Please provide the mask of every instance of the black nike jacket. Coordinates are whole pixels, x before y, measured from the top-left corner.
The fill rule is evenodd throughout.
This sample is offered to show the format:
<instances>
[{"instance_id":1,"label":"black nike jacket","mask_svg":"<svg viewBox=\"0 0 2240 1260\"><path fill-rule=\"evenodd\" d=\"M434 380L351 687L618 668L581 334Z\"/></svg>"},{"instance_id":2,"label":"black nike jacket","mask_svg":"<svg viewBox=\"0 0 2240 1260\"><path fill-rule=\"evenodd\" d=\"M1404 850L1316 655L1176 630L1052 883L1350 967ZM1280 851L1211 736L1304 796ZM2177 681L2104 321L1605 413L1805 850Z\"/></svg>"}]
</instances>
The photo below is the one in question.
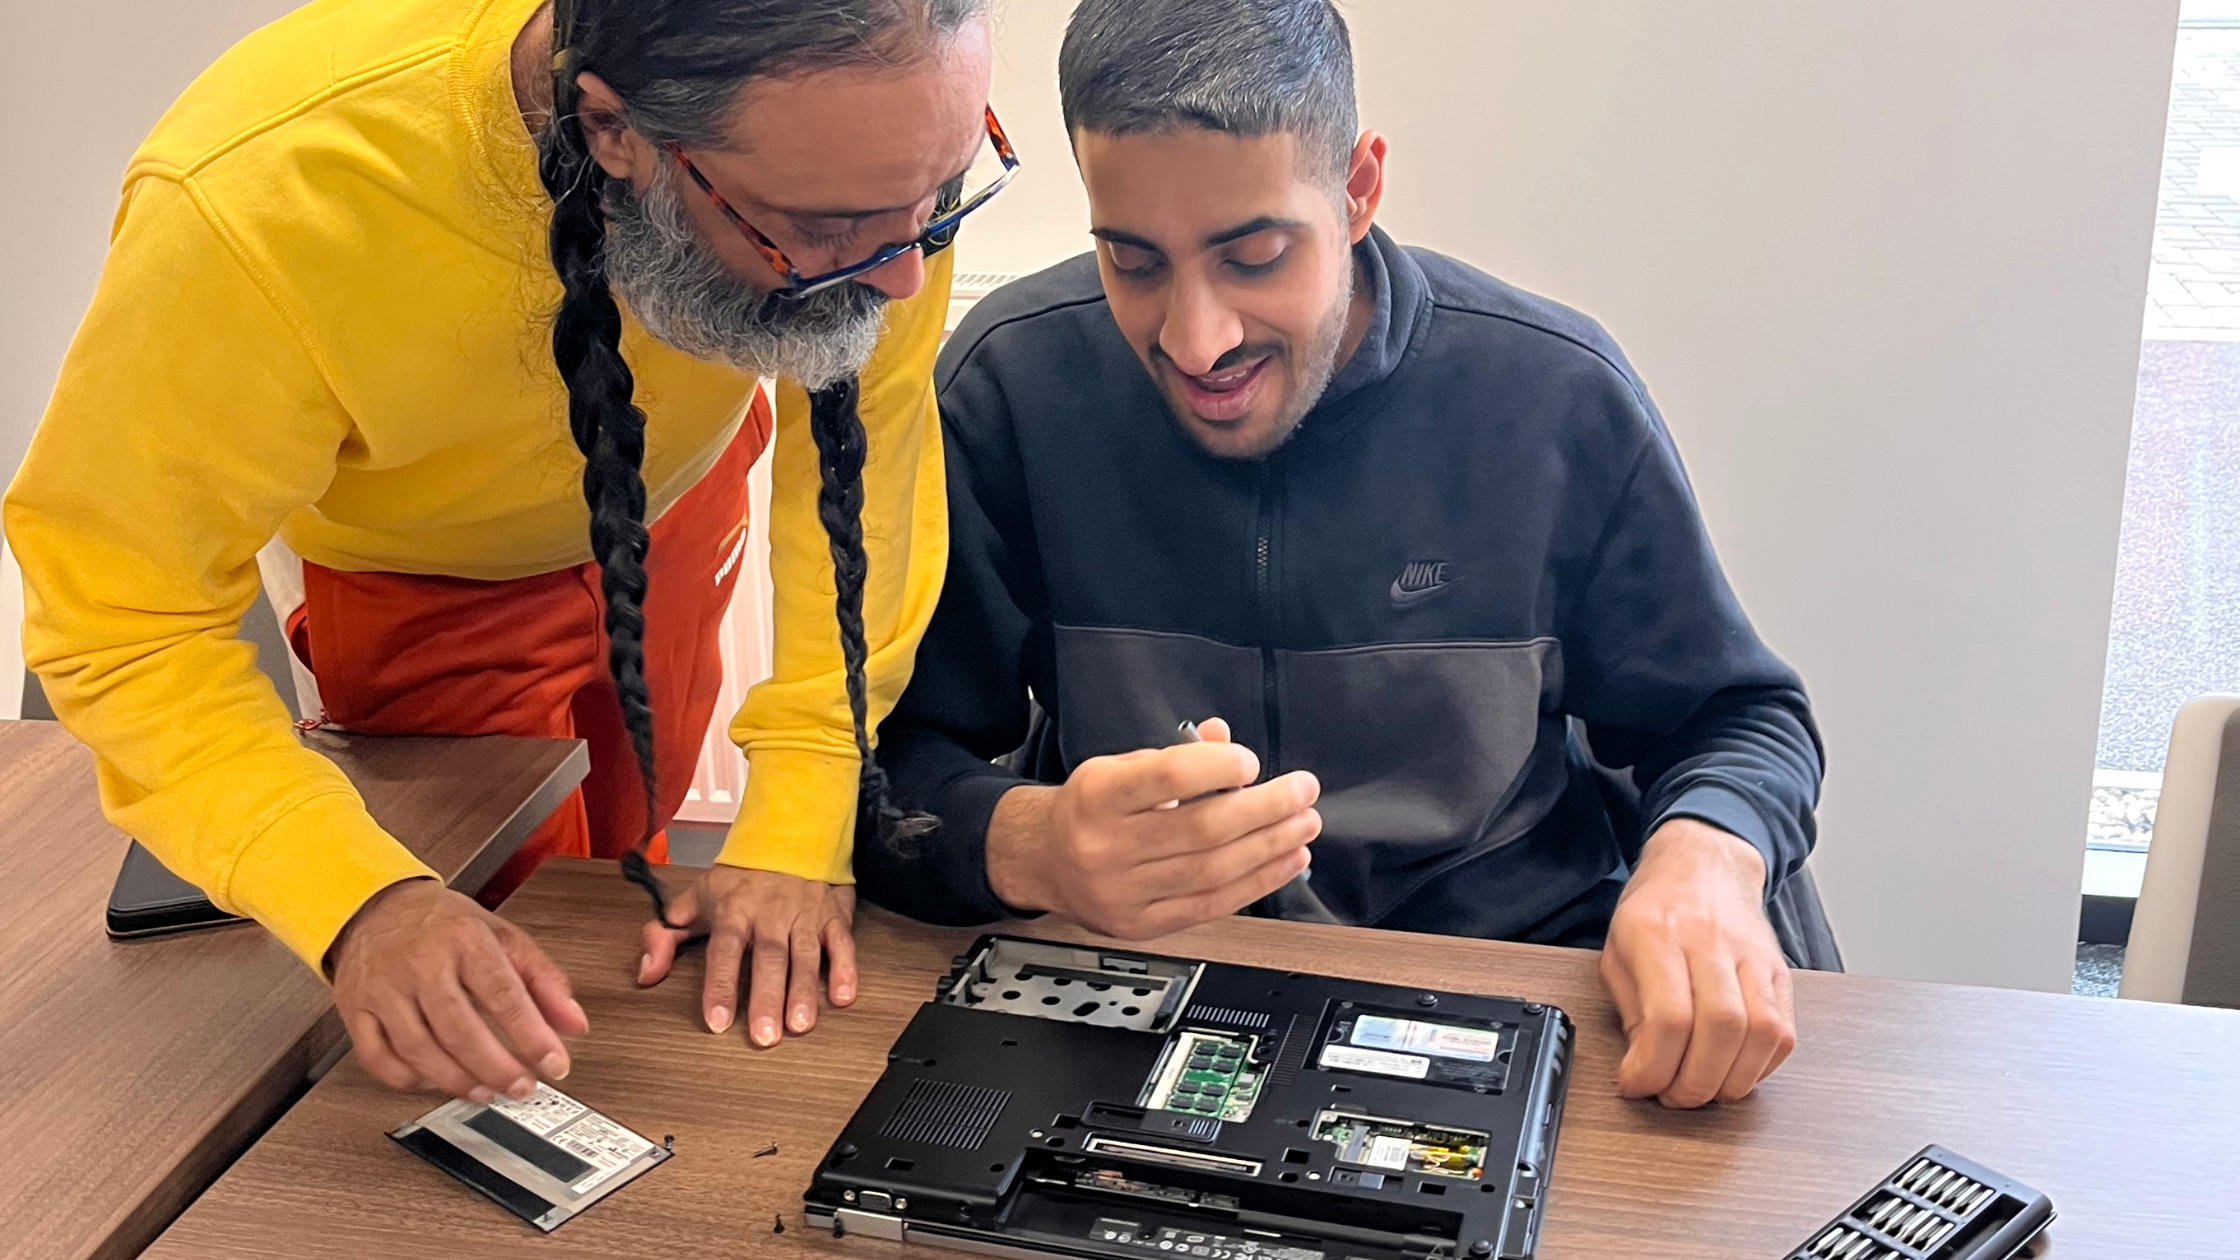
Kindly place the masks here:
<instances>
[{"instance_id":1,"label":"black nike jacket","mask_svg":"<svg viewBox=\"0 0 2240 1260\"><path fill-rule=\"evenodd\" d=\"M880 755L901 803L938 815L940 832L900 850L859 842L854 871L867 898L920 919L965 924L1006 914L985 878L984 833L999 796L1025 781L1057 781L1087 758L1173 743L1178 720L1223 716L1271 776L1304 767L1320 777L1325 831L1313 847L1313 889L1339 918L1362 925L1516 939L1626 868L1645 835L1669 817L1696 817L1744 838L1765 855L1769 891L1802 865L1812 845L1822 752L1800 681L1758 638L1720 570L1668 431L1624 357L1593 321L1433 252L1400 248L1379 230L1356 251L1376 298L1368 333L1287 445L1257 462L1214 459L1185 437L1109 315L1092 255L1013 283L979 303L941 355L936 376L947 448L952 540L946 587L900 704L881 730ZM1030 695L1046 713L1030 749Z\"/></svg>"}]
</instances>

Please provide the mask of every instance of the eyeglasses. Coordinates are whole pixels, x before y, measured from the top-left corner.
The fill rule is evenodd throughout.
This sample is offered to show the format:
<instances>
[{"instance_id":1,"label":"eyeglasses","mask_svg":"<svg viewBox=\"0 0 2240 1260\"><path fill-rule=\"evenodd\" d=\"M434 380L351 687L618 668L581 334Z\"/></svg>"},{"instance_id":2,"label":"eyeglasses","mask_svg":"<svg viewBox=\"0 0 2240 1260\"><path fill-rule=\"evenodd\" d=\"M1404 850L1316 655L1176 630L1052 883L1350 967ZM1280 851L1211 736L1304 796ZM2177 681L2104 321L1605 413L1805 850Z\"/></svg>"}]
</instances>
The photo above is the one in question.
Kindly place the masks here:
<instances>
[{"instance_id":1,"label":"eyeglasses","mask_svg":"<svg viewBox=\"0 0 2240 1260\"><path fill-rule=\"evenodd\" d=\"M884 246L857 264L805 278L775 243L741 216L687 157L681 145L670 141L665 148L689 177L787 283L776 292L782 296L798 298L841 284L878 268L914 249L929 257L950 246L963 219L989 201L1007 185L1021 164L991 106L985 110L986 134L1003 169L990 184L968 197L961 197L961 187L945 188L936 203L934 217L914 240Z\"/></svg>"}]
</instances>

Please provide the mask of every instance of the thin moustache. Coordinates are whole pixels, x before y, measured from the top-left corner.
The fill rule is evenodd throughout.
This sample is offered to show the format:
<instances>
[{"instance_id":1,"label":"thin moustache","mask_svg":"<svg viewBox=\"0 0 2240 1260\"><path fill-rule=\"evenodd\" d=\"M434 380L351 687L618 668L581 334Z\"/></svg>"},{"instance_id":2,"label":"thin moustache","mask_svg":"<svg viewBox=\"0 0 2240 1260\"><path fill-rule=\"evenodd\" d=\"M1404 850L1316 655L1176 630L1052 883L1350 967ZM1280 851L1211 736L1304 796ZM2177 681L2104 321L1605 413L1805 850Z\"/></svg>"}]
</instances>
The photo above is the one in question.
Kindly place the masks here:
<instances>
[{"instance_id":1,"label":"thin moustache","mask_svg":"<svg viewBox=\"0 0 2240 1260\"><path fill-rule=\"evenodd\" d=\"M1280 347L1269 345L1242 345L1222 355L1207 373L1197 374L1187 372L1180 368L1160 346L1153 345L1150 350L1153 361L1182 376L1192 379L1213 375L1258 358L1276 359L1283 355Z\"/></svg>"}]
</instances>

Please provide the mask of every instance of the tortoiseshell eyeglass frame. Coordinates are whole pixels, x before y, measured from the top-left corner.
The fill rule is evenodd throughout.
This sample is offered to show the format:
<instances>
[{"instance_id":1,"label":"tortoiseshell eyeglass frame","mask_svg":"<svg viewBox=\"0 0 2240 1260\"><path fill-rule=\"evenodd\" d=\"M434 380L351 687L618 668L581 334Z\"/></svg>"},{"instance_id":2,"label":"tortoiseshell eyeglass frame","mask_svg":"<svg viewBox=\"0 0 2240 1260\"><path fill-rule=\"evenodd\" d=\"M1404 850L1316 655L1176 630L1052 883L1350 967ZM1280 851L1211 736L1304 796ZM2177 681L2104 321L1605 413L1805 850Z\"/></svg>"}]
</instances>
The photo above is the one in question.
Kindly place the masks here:
<instances>
[{"instance_id":1,"label":"tortoiseshell eyeglass frame","mask_svg":"<svg viewBox=\"0 0 2240 1260\"><path fill-rule=\"evenodd\" d=\"M920 250L927 258L950 246L963 219L985 204L1006 186L1021 164L991 106L984 111L988 139L1004 169L991 184L966 198L946 190L936 205L935 216L915 239L885 246L858 263L815 276L804 277L782 250L734 209L674 141L665 146L671 157L786 283L775 292L786 297L803 297L851 280L883 266L910 250Z\"/></svg>"}]
</instances>

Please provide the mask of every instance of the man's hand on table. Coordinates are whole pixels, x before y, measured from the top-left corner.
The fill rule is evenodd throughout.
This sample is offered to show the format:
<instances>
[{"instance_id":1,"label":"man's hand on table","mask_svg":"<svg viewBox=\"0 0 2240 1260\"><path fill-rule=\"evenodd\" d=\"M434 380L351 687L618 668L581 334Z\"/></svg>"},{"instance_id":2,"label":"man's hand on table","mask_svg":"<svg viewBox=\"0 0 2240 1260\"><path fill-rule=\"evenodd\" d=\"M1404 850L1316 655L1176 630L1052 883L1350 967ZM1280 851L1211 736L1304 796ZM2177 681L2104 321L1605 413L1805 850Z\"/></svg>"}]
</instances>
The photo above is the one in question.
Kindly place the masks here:
<instances>
[{"instance_id":1,"label":"man's hand on table","mask_svg":"<svg viewBox=\"0 0 2240 1260\"><path fill-rule=\"evenodd\" d=\"M433 880L417 878L389 886L360 907L329 951L335 1001L361 1061L376 1078L396 1089L435 1089L483 1103L503 1095L524 1099L534 1092L537 1076L562 1080L570 1068L564 1037L581 1036L589 1026L563 972L518 928Z\"/></svg>"},{"instance_id":2,"label":"man's hand on table","mask_svg":"<svg viewBox=\"0 0 2240 1260\"><path fill-rule=\"evenodd\" d=\"M1317 779L1302 770L1254 786L1260 763L1250 750L1230 743L1227 724L1215 718L1199 727L1203 742L1088 759L1060 787L1024 786L1009 790L997 804L985 838L989 887L1005 904L1021 910L1055 912L1096 932L1122 939L1148 939L1233 913L1283 886L1310 862L1307 847L1321 830Z\"/></svg>"},{"instance_id":3,"label":"man's hand on table","mask_svg":"<svg viewBox=\"0 0 2240 1260\"><path fill-rule=\"evenodd\" d=\"M1777 1069L1793 1050L1796 1039L1790 973L1763 907L1765 860L1748 842L1700 821L1674 818L1651 835L1613 914L1600 964L1600 975L1621 1017L1629 1048L1617 1071L1620 1093L1629 1098L1657 1097L1667 1107L1689 1108L1742 1098Z\"/></svg>"},{"instance_id":4,"label":"man's hand on table","mask_svg":"<svg viewBox=\"0 0 2240 1260\"><path fill-rule=\"evenodd\" d=\"M675 929L656 920L646 923L638 983L652 986L667 976L680 946L703 935L709 938L702 997L704 1019L711 1032L725 1032L741 1009L738 992L744 968L748 983L746 1018L750 1040L760 1047L780 1041L780 1015L785 1013L785 1027L798 1035L814 1027L819 1007L817 991L821 965L829 958L828 996L836 1007L854 1002L858 983L852 934L855 889L789 875L717 864L668 907L671 922L689 925Z\"/></svg>"}]
</instances>

